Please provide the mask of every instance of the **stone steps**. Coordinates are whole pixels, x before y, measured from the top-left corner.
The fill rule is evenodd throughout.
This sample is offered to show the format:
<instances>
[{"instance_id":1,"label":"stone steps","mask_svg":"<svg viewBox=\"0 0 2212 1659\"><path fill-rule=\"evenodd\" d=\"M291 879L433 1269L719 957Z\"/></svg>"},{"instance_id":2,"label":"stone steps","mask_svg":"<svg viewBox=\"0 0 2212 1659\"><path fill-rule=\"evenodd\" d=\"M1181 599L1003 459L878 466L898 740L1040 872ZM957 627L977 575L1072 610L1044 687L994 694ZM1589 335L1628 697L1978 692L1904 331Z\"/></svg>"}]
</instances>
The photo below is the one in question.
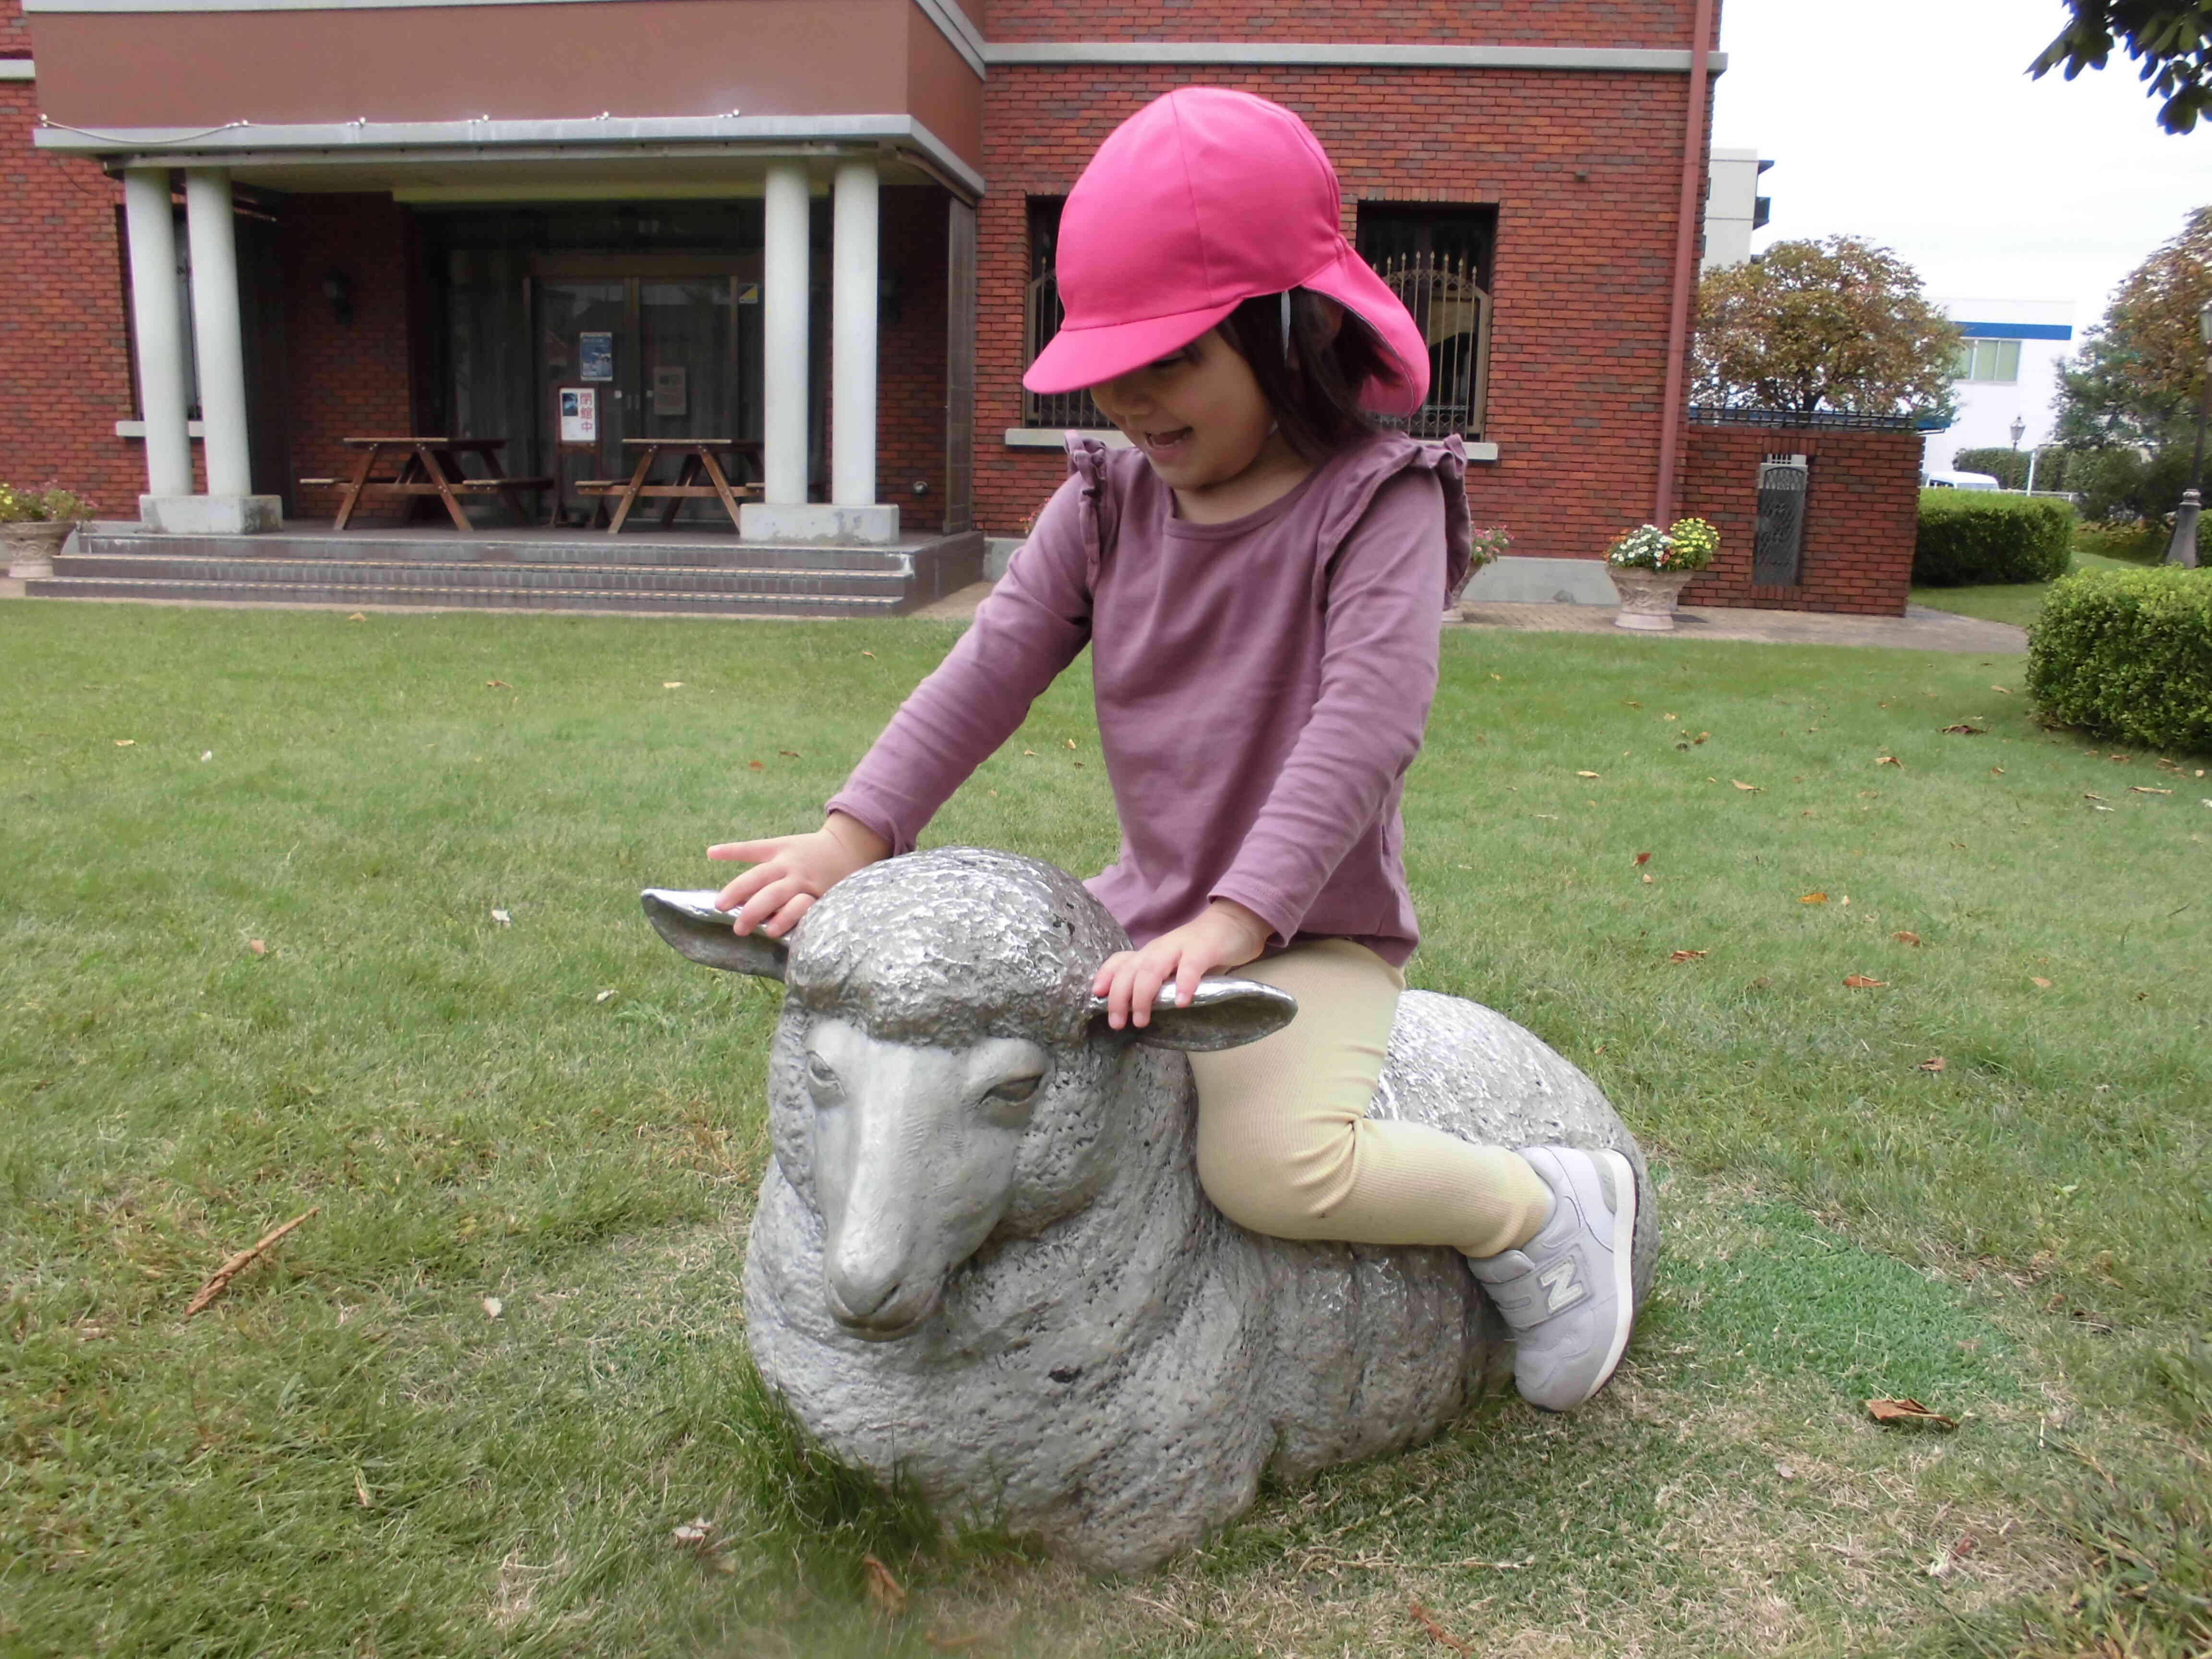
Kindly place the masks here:
<instances>
[{"instance_id":1,"label":"stone steps","mask_svg":"<svg viewBox=\"0 0 2212 1659\"><path fill-rule=\"evenodd\" d=\"M227 604L317 605L702 612L730 615L846 617L893 615L925 605L981 577L982 537L969 533L880 549L762 546L696 538L611 543L611 537L339 537L274 534L242 538L147 535L126 532L80 535L72 551L54 558L52 575L26 579L27 596L52 599L192 600Z\"/></svg>"}]
</instances>

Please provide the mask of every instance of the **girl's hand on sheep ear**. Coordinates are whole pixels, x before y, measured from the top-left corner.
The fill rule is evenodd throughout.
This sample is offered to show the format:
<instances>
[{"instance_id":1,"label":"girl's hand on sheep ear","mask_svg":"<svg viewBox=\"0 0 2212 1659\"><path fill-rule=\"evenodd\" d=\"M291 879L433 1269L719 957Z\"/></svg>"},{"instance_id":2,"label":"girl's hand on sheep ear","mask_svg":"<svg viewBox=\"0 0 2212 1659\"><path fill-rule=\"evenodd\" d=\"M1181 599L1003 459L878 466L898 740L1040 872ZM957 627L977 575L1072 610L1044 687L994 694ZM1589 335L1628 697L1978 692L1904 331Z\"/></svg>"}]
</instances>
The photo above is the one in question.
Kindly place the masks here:
<instances>
[{"instance_id":1,"label":"girl's hand on sheep ear","mask_svg":"<svg viewBox=\"0 0 2212 1659\"><path fill-rule=\"evenodd\" d=\"M1093 994L1107 999L1109 1028L1119 1030L1127 1024L1146 1027L1163 988L1172 984L1176 1006L1189 1006L1200 980L1208 973L1247 963L1259 957L1272 932L1271 926L1249 909L1231 900L1216 900L1196 919L1152 940L1139 950L1116 953L1103 964L1094 980Z\"/></svg>"},{"instance_id":2,"label":"girl's hand on sheep ear","mask_svg":"<svg viewBox=\"0 0 2212 1659\"><path fill-rule=\"evenodd\" d=\"M805 834L712 846L707 851L710 860L749 862L754 866L726 885L716 900L717 908L736 911L733 931L742 936L757 926L770 939L787 934L821 895L848 875L889 855L890 846L880 836L842 813L832 813L822 830Z\"/></svg>"}]
</instances>

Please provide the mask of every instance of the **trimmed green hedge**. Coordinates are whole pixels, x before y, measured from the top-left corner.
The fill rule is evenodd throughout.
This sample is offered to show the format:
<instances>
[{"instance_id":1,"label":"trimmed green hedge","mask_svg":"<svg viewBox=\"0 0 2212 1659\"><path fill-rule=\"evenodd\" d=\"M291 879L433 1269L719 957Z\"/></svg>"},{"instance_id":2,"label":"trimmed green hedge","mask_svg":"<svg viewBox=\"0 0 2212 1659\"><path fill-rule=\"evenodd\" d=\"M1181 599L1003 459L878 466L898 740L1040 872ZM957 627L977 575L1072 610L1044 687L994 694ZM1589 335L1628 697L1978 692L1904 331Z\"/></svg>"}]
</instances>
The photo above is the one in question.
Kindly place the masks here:
<instances>
[{"instance_id":1,"label":"trimmed green hedge","mask_svg":"<svg viewBox=\"0 0 2212 1659\"><path fill-rule=\"evenodd\" d=\"M2066 502L1948 489L1932 489L1921 491L1912 579L1915 585L1943 586L2046 581L2065 574L2069 566L2074 514Z\"/></svg>"},{"instance_id":2,"label":"trimmed green hedge","mask_svg":"<svg viewBox=\"0 0 2212 1659\"><path fill-rule=\"evenodd\" d=\"M2084 572L2054 584L2031 631L2027 688L2046 723L2077 726L2153 748L2212 750L2212 570L2167 567L2138 570Z\"/></svg>"}]
</instances>

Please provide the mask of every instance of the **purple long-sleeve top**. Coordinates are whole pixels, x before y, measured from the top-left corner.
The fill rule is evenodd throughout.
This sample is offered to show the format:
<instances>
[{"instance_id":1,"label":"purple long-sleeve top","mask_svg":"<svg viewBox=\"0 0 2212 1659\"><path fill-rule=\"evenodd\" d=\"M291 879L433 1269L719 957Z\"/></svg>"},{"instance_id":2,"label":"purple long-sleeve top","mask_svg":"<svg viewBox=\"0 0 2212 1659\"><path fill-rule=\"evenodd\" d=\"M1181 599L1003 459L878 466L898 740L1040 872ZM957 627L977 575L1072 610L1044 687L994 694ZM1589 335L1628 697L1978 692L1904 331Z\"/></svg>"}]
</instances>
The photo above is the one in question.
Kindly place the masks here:
<instances>
[{"instance_id":1,"label":"purple long-sleeve top","mask_svg":"<svg viewBox=\"0 0 2212 1659\"><path fill-rule=\"evenodd\" d=\"M1273 950L1300 938L1346 937L1402 965L1419 938L1402 865L1402 781L1419 747L1437 679L1441 611L1468 572L1470 543L1462 449L1381 431L1332 456L1275 503L1227 524L1186 523L1140 452L1072 443L1071 471L962 640L910 696L828 806L865 823L903 854L951 792L1019 726L1033 699L1090 643L1098 728L1123 834L1119 857L1086 884L1139 945L1194 919L1216 897L1241 903L1267 922Z\"/></svg>"}]
</instances>

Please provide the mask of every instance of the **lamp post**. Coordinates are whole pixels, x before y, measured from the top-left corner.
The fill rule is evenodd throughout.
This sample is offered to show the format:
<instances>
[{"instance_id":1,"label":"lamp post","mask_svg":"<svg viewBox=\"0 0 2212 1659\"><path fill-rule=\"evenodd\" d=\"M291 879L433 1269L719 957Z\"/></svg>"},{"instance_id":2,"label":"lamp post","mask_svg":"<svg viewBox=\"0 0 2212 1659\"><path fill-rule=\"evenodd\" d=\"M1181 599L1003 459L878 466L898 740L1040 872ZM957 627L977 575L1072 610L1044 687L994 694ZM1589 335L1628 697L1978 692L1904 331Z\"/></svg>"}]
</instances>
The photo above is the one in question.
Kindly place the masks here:
<instances>
[{"instance_id":1,"label":"lamp post","mask_svg":"<svg viewBox=\"0 0 2212 1659\"><path fill-rule=\"evenodd\" d=\"M2201 509L2201 492L2208 416L2212 416L2212 300L2208 300L2198 312L2200 335L2207 351L2205 382L2200 401L2190 482L2178 509L2173 535L2163 562L2192 568L2197 567L2197 535Z\"/></svg>"},{"instance_id":2,"label":"lamp post","mask_svg":"<svg viewBox=\"0 0 2212 1659\"><path fill-rule=\"evenodd\" d=\"M2015 415L2008 428L2009 435L2013 450L2017 453L2026 429L2026 423L2021 416ZM2031 472L2033 462L2031 458Z\"/></svg>"}]
</instances>

